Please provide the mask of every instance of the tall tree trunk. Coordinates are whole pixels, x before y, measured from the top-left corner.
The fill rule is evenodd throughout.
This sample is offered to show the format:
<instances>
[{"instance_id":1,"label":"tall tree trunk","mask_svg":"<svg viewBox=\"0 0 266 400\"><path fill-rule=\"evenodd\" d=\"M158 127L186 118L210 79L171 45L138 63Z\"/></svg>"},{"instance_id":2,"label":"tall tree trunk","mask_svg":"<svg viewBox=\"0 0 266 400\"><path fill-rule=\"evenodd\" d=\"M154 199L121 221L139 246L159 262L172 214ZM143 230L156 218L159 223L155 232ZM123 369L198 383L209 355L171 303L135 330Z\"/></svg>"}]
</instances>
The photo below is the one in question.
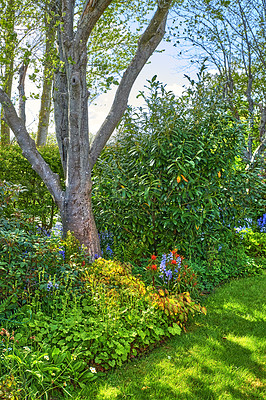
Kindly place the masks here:
<instances>
[{"instance_id":1,"label":"tall tree trunk","mask_svg":"<svg viewBox=\"0 0 266 400\"><path fill-rule=\"evenodd\" d=\"M55 40L55 35L56 31L54 18L51 17L50 12L54 10L50 10L45 12L45 29L46 35L45 48L44 61L43 84L40 109L39 116L39 120L37 132L37 136L36 141L37 147L45 145L47 141L48 131L50 118L51 104L52 81L53 79L53 61L52 63L53 56L53 52Z\"/></svg>"},{"instance_id":2,"label":"tall tree trunk","mask_svg":"<svg viewBox=\"0 0 266 400\"><path fill-rule=\"evenodd\" d=\"M6 93L10 98L11 96L12 90L12 86L14 71L14 58L11 58L10 62L7 66L6 64L5 73L6 71L5 76L3 88ZM9 145L11 141L10 132L10 128L7 124L4 119L3 111L3 107L1 110L1 146L3 147Z\"/></svg>"},{"instance_id":3,"label":"tall tree trunk","mask_svg":"<svg viewBox=\"0 0 266 400\"><path fill-rule=\"evenodd\" d=\"M56 134L60 141L60 152L66 180L66 186L64 200L64 205L61 214L63 226L63 235L65 236L68 231L74 232L75 236L87 249L92 258L101 255L100 241L93 214L91 202L91 194L92 190L90 152L88 120L88 93L86 77L87 65L87 46L72 42L70 46L65 46L60 35L59 38L60 60L64 67L61 71L57 71L55 81L57 86L54 93L56 97L61 97L61 103L57 102L55 110Z\"/></svg>"},{"instance_id":4,"label":"tall tree trunk","mask_svg":"<svg viewBox=\"0 0 266 400\"><path fill-rule=\"evenodd\" d=\"M80 187L78 192L74 192L70 190L66 191L64 206L64 208L61 212L63 227L63 234L65 237L68 231L73 232L75 236L87 249L92 258L94 258L101 255L101 251L99 237L95 222L91 204L91 188L89 191L87 186L85 187ZM92 186L91 181L88 181L88 185Z\"/></svg>"},{"instance_id":5,"label":"tall tree trunk","mask_svg":"<svg viewBox=\"0 0 266 400\"><path fill-rule=\"evenodd\" d=\"M5 17L9 24L6 30L4 40L4 49L5 67L5 71L3 79L3 89L10 99L12 90L12 85L14 73L14 60L15 54L16 37L14 33L15 19L15 9L14 0L8 0L5 11ZM5 146L10 144L10 128L5 121L4 118L3 107L1 110L1 138L0 142L1 146Z\"/></svg>"}]
</instances>

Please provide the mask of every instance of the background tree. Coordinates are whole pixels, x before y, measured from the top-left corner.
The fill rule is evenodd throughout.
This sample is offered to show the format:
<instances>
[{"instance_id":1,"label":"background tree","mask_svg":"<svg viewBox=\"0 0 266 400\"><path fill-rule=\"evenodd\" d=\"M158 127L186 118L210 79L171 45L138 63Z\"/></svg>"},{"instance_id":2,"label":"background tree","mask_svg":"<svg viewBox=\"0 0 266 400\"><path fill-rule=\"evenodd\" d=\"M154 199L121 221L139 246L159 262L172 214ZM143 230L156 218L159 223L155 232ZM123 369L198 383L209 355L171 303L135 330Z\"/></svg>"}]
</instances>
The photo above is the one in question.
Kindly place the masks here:
<instances>
[{"instance_id":1,"label":"background tree","mask_svg":"<svg viewBox=\"0 0 266 400\"><path fill-rule=\"evenodd\" d=\"M0 7L1 17L0 25L1 27L1 53L2 55L0 63L1 67L1 82L3 89L10 98L12 91L12 86L14 71L14 65L15 51L17 39L16 34L14 30L15 22L15 14L16 0L8 0L6 1L1 1L1 9ZM10 144L10 128L5 122L3 118L3 109L1 109L1 146L6 146L4 145Z\"/></svg>"},{"instance_id":2,"label":"background tree","mask_svg":"<svg viewBox=\"0 0 266 400\"><path fill-rule=\"evenodd\" d=\"M215 0L211 1L203 1L185 0L181 6L175 8L175 13L183 23L182 32L184 40L193 44L188 54L196 53L199 60L204 61L206 65L214 65L218 72L212 81L220 91L236 118L241 119L245 118L248 122L249 128L247 132L247 139L245 155L245 160L251 166L266 147L265 126L265 109L266 105L265 90L265 84L266 61L263 49L265 41L265 1L239 0L235 2ZM175 35L176 24L173 33Z\"/></svg>"},{"instance_id":3,"label":"background tree","mask_svg":"<svg viewBox=\"0 0 266 400\"><path fill-rule=\"evenodd\" d=\"M76 2L68 0L57 1L57 11L59 25L57 35L58 55L60 66L55 73L54 92L54 105L56 133L58 144L66 181L66 190L62 189L58 177L45 162L37 150L34 142L30 137L24 124L18 116L10 99L4 91L0 89L0 101L4 109L5 119L13 131L22 150L23 154L43 180L59 208L62 219L64 235L69 230L74 233L78 240L85 245L92 256L101 252L99 240L91 205L91 198L92 184L91 177L92 169L98 157L125 111L130 91L139 73L162 39L164 34L168 12L172 4L171 0L159 0L154 14L145 30L139 38L135 54L125 70L121 79L110 111L96 135L92 145L89 141L88 114L88 88L87 84L88 50L87 45L92 32L99 20L113 2L109 0L88 0L82 3L82 10Z\"/></svg>"},{"instance_id":4,"label":"background tree","mask_svg":"<svg viewBox=\"0 0 266 400\"><path fill-rule=\"evenodd\" d=\"M54 2L48 2L46 1L44 6L43 15L44 22L45 40L43 66L42 91L38 125L37 132L36 143L37 147L41 146L46 144L47 140L48 130L50 118L51 106L52 87L53 75L55 56L55 46L56 24L56 19L55 6Z\"/></svg>"}]
</instances>

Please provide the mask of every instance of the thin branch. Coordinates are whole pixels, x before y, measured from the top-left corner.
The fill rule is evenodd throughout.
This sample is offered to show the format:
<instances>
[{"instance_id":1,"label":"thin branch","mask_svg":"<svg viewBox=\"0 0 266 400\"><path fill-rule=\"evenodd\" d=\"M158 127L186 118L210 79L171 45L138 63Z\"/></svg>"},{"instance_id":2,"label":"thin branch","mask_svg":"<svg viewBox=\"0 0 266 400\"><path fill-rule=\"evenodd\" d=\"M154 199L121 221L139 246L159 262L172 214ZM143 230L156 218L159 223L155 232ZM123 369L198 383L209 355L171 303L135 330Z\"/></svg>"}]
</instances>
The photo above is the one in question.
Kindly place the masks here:
<instances>
[{"instance_id":1,"label":"thin branch","mask_svg":"<svg viewBox=\"0 0 266 400\"><path fill-rule=\"evenodd\" d=\"M27 71L28 65L26 65L23 63L20 68L19 71L19 83L18 87L19 93L19 116L25 126L26 122L25 103L25 79Z\"/></svg>"},{"instance_id":2,"label":"thin branch","mask_svg":"<svg viewBox=\"0 0 266 400\"><path fill-rule=\"evenodd\" d=\"M92 30L99 19L110 4L111 4L112 0L87 0L84 5L82 13L78 24L78 28L74 38L76 45L86 45L87 42Z\"/></svg>"}]
</instances>

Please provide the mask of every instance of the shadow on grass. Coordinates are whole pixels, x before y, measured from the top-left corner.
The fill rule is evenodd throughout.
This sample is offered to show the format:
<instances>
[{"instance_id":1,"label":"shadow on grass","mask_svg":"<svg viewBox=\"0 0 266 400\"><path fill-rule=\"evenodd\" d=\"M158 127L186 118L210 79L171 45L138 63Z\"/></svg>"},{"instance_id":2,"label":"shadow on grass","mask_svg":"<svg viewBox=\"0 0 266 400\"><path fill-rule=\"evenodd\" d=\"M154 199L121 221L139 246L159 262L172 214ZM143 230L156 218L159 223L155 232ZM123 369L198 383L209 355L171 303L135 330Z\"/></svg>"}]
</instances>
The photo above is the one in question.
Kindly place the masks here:
<instances>
[{"instance_id":1,"label":"shadow on grass","mask_svg":"<svg viewBox=\"0 0 266 400\"><path fill-rule=\"evenodd\" d=\"M263 368L263 348L265 344L264 338L266 329L262 309L266 276L263 276L234 281L219 289L205 301L208 312L207 316L199 315L191 325L188 333L167 341L164 345L155 349L148 355L133 361L118 369L107 374L106 378L97 381L85 390L82 399L113 400L131 399L136 400L145 400L149 399L160 400L260 400L264 399L263 392L263 382L265 375Z\"/></svg>"}]
</instances>

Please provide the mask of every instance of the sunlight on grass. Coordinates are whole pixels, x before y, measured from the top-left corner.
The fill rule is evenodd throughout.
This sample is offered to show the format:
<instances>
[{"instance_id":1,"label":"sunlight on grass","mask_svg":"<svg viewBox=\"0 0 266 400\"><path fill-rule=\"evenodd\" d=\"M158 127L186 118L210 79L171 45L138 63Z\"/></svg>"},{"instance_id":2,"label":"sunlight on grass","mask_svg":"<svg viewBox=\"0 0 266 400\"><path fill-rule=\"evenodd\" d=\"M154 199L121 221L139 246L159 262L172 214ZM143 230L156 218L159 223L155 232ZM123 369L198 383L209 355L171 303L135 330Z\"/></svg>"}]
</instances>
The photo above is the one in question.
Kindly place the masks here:
<instances>
[{"instance_id":1,"label":"sunlight on grass","mask_svg":"<svg viewBox=\"0 0 266 400\"><path fill-rule=\"evenodd\" d=\"M105 388L101 388L98 394L98 398L101 398L102 400L115 399L116 399L118 395L120 392L119 388L113 387L103 387Z\"/></svg>"},{"instance_id":2,"label":"sunlight on grass","mask_svg":"<svg viewBox=\"0 0 266 400\"><path fill-rule=\"evenodd\" d=\"M105 380L98 381L91 397L98 400L121 400L125 399L140 400L240 400L264 400L263 382L265 378L265 338L265 326L263 322L265 318L262 306L266 275L258 277L234 281L218 289L215 294L208 297L205 302L208 311L207 316L199 315L189 328L187 334L183 334L168 341L148 354L107 375ZM84 400L90 398L85 396Z\"/></svg>"}]
</instances>

